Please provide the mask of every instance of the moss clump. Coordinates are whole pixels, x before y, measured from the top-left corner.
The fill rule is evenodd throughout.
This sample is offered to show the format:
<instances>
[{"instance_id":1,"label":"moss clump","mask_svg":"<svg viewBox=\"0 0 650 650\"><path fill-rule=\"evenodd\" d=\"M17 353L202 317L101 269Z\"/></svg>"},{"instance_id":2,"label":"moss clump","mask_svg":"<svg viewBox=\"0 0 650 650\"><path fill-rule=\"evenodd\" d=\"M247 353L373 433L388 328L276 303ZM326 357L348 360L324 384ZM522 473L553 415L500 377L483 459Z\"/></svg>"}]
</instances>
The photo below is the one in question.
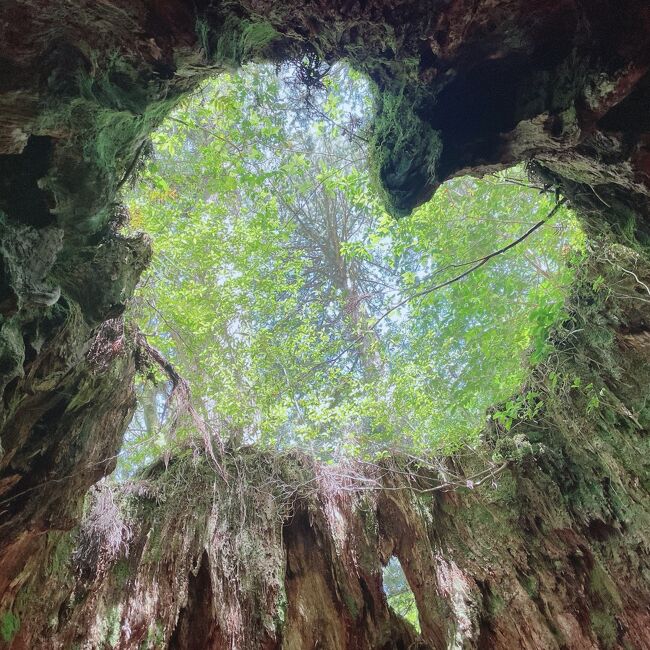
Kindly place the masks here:
<instances>
[{"instance_id":1,"label":"moss clump","mask_svg":"<svg viewBox=\"0 0 650 650\"><path fill-rule=\"evenodd\" d=\"M506 608L506 604L503 598L497 594L490 592L487 599L486 605L486 609L490 618L493 619L497 618L504 610Z\"/></svg>"},{"instance_id":2,"label":"moss clump","mask_svg":"<svg viewBox=\"0 0 650 650\"><path fill-rule=\"evenodd\" d=\"M526 576L519 577L519 582L529 596L534 599L539 596L539 587L540 589L539 580L534 576Z\"/></svg>"},{"instance_id":3,"label":"moss clump","mask_svg":"<svg viewBox=\"0 0 650 650\"><path fill-rule=\"evenodd\" d=\"M597 563L592 570L590 575L589 590L592 595L597 596L604 606L618 608L622 607L622 602L617 589L613 581L601 566Z\"/></svg>"},{"instance_id":4,"label":"moss clump","mask_svg":"<svg viewBox=\"0 0 650 650\"><path fill-rule=\"evenodd\" d=\"M276 602L275 627L278 633L281 634L287 618L288 608L288 601L286 591L283 583L282 586L279 590Z\"/></svg>"},{"instance_id":5,"label":"moss clump","mask_svg":"<svg viewBox=\"0 0 650 650\"><path fill-rule=\"evenodd\" d=\"M73 551L75 547L75 540L72 534L63 534L57 542L56 538L57 534L49 534L55 541L47 571L48 575L57 576L62 576L67 575L69 569Z\"/></svg>"},{"instance_id":6,"label":"moss clump","mask_svg":"<svg viewBox=\"0 0 650 650\"><path fill-rule=\"evenodd\" d=\"M2 640L8 643L12 641L20 628L20 619L14 613L7 611L0 614L0 636Z\"/></svg>"},{"instance_id":7,"label":"moss clump","mask_svg":"<svg viewBox=\"0 0 650 650\"><path fill-rule=\"evenodd\" d=\"M616 645L618 634L617 624L613 615L600 611L592 611L590 614L590 624L594 633L598 639L605 648L612 648Z\"/></svg>"},{"instance_id":8,"label":"moss clump","mask_svg":"<svg viewBox=\"0 0 650 650\"><path fill-rule=\"evenodd\" d=\"M121 184L126 171L132 169L134 161L142 151L142 144L151 130L157 126L179 99L180 93L166 88L163 82L145 83L141 72L119 56L113 56L102 73L94 75L84 69L77 70L74 76L73 101L65 97L50 99L39 119L39 128L45 130L66 127L71 134L67 145L58 151L60 162L41 182L42 187L55 197L58 225L74 224L76 235L93 233L105 226L111 217L113 193Z\"/></svg>"},{"instance_id":9,"label":"moss clump","mask_svg":"<svg viewBox=\"0 0 650 650\"><path fill-rule=\"evenodd\" d=\"M119 588L125 587L132 573L130 565L126 559L122 558L116 562L112 569L112 572L115 578L116 583Z\"/></svg>"},{"instance_id":10,"label":"moss clump","mask_svg":"<svg viewBox=\"0 0 650 650\"><path fill-rule=\"evenodd\" d=\"M164 647L165 642L165 633L164 626L159 621L155 621L147 630L147 633L145 638L139 646L140 650L147 650Z\"/></svg>"},{"instance_id":11,"label":"moss clump","mask_svg":"<svg viewBox=\"0 0 650 650\"><path fill-rule=\"evenodd\" d=\"M227 16L218 30L211 30L206 22L202 20L197 21L196 31L203 51L208 60L227 67L238 67L244 62L255 60L263 52L261 51L279 35L269 22L256 22L231 16Z\"/></svg>"},{"instance_id":12,"label":"moss clump","mask_svg":"<svg viewBox=\"0 0 650 650\"><path fill-rule=\"evenodd\" d=\"M439 132L434 130L418 113L415 107L420 103L403 89L397 92L387 91L377 91L377 108L370 145L370 169L382 194L388 210L397 217L407 215L420 201L425 187L432 185L435 181L437 164L442 150L442 144Z\"/></svg>"},{"instance_id":13,"label":"moss clump","mask_svg":"<svg viewBox=\"0 0 650 650\"><path fill-rule=\"evenodd\" d=\"M4 388L11 380L24 374L23 367L25 356L25 348L22 336L18 329L13 324L5 323L0 329L0 388Z\"/></svg>"},{"instance_id":14,"label":"moss clump","mask_svg":"<svg viewBox=\"0 0 650 650\"><path fill-rule=\"evenodd\" d=\"M120 637L121 617L121 606L115 606L110 608L105 619L103 620L101 638L107 646L112 648L117 646Z\"/></svg>"},{"instance_id":15,"label":"moss clump","mask_svg":"<svg viewBox=\"0 0 650 650\"><path fill-rule=\"evenodd\" d=\"M615 614L622 606L622 601L618 591L613 581L599 563L597 562L591 571L589 578L589 593L596 602L596 606L590 611L590 624L594 633L605 648L611 648L616 646L618 637L618 627Z\"/></svg>"},{"instance_id":16,"label":"moss clump","mask_svg":"<svg viewBox=\"0 0 650 650\"><path fill-rule=\"evenodd\" d=\"M522 462L526 459L534 456L535 450L525 434L517 434L511 437L502 437L498 439L495 446L495 450L493 454L493 460L500 463L506 461Z\"/></svg>"}]
</instances>

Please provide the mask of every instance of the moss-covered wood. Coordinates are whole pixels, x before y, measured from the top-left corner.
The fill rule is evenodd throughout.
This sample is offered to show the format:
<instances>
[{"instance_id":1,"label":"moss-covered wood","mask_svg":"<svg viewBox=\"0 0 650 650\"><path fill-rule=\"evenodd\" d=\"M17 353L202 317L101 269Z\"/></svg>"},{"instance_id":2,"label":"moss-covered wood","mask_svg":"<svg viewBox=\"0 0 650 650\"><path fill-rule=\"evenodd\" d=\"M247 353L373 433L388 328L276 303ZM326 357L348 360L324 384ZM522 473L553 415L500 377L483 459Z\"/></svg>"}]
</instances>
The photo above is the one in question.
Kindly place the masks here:
<instances>
[{"instance_id":1,"label":"moss-covered wood","mask_svg":"<svg viewBox=\"0 0 650 650\"><path fill-rule=\"evenodd\" d=\"M647 491L647 323L644 288L628 271L647 281L650 168L649 79L650 9L640 0L495 0L436 2L377 0L366 2L241 0L237 3L164 1L52 2L9 0L0 8L0 387L0 644L18 647L114 646L127 632L145 646L191 647L190 630L208 647L222 647L232 638L251 647L310 647L317 633L314 594L319 594L330 647L408 647L414 634L388 613L375 576L391 552L399 556L420 606L424 641L439 648L461 628L469 643L492 647L648 647ZM116 194L143 152L146 136L178 99L206 76L250 59L300 59L305 52L326 60L345 58L376 83L378 117L373 138L375 171L395 214L428 198L442 180L460 172L478 173L534 158L536 175L561 188L592 231L606 230L637 251L598 261L604 278L617 264L622 274L605 283L613 295L598 295L591 280L576 291L575 324L556 341L558 367L532 379L545 397L544 419L516 440L492 431L494 453L508 465L493 491L438 494L422 503L398 489L375 494L361 522L354 496L308 493L281 513L284 543L267 527L268 564L245 557L225 560L208 541L219 527L242 523L227 508L222 518L211 509L240 495L235 486L218 486L194 519L176 520L162 529L163 505L141 496L133 505L138 513L131 554L73 584L65 554L67 532L78 523L86 490L110 470L133 405L134 351L120 317L149 254L145 239L127 240L116 234ZM237 590L226 593L227 569L241 562L255 568ZM341 520L349 527L353 547L341 551L334 535ZM317 471L295 460L296 475ZM205 630L197 621L216 621Z\"/></svg>"}]
</instances>

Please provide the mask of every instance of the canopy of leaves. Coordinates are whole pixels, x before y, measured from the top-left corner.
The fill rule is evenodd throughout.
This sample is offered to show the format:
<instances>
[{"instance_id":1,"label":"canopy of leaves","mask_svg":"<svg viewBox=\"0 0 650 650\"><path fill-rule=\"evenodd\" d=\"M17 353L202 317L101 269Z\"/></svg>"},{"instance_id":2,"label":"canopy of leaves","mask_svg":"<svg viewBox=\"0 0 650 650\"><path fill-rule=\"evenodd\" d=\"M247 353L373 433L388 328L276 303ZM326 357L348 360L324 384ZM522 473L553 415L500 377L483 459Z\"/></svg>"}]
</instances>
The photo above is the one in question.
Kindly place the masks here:
<instances>
[{"instance_id":1,"label":"canopy of leaves","mask_svg":"<svg viewBox=\"0 0 650 650\"><path fill-rule=\"evenodd\" d=\"M298 445L327 460L350 454L377 455L396 448L415 454L445 453L476 442L489 405L507 398L522 384L529 349L535 362L543 357L547 328L561 316L565 291L572 278L571 261L583 242L573 217L545 188L531 187L520 168L483 179L459 178L444 184L431 201L398 222L388 215L367 171L368 116L373 98L366 82L348 69L334 68L321 76L322 89L292 84L293 72L252 65L236 75L222 75L184 103L153 137L154 151L126 199L131 215L130 229L147 231L154 241L154 261L139 289L133 314L146 337L190 384L195 410L213 433L236 444L254 441L274 447ZM159 376L157 385L143 378L140 409L132 425L125 455L135 465L169 445L168 385ZM521 238L521 242L501 254L489 256Z\"/></svg>"}]
</instances>

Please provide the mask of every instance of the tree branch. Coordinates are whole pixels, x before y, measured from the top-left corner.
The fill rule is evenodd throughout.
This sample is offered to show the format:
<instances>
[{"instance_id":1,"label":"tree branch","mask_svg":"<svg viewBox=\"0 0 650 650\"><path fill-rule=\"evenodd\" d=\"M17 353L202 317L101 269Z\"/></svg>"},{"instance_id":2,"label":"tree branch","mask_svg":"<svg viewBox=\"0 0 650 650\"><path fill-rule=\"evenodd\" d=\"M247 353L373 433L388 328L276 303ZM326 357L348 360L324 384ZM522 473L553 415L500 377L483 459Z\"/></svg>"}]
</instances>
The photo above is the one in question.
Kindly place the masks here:
<instances>
[{"instance_id":1,"label":"tree branch","mask_svg":"<svg viewBox=\"0 0 650 650\"><path fill-rule=\"evenodd\" d=\"M406 297L389 309L376 320L369 328L373 329L388 316L396 310L414 299L423 297L435 291L448 286L463 279L484 265L492 259L508 251L518 245L551 219L561 207L567 202L566 197L559 201L545 218L534 225L518 238L502 248L476 260L472 267L452 278L443 282L416 292Z\"/></svg>"}]
</instances>

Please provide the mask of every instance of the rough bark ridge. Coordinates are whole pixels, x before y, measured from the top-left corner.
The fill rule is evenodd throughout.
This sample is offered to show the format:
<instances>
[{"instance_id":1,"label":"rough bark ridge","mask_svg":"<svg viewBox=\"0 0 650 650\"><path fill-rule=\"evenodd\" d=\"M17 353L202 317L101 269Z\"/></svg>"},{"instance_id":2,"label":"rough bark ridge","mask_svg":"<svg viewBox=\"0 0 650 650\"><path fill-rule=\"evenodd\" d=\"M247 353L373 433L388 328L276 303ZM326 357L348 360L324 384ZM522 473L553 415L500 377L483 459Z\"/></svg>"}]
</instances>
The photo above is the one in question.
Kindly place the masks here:
<instances>
[{"instance_id":1,"label":"rough bark ridge","mask_svg":"<svg viewBox=\"0 0 650 650\"><path fill-rule=\"evenodd\" d=\"M483 171L534 158L538 174L561 188L595 231L606 227L648 256L650 171L648 106L650 102L650 9L643 0L544 0L400 1L282 3L244 0L237 4L130 1L51 3L10 0L2 5L0 87L0 256L0 385L4 391L0 424L0 632L9 644L43 643L47 633L36 622L45 610L54 629L66 630L68 610L53 611L54 604L27 587L52 564L54 539L78 521L84 492L110 469L133 403L134 355L118 319L150 254L145 240L119 237L112 224L120 221L114 195L133 168L147 134L182 95L206 75L248 60L294 58L309 50L328 60L346 57L378 84L373 166L394 212L402 214L431 195L438 183L456 173ZM545 467L510 478L511 492L472 508L436 503L433 523L405 515L399 538L389 536L397 554L433 553L449 576L459 570L472 577L476 608L467 614L476 642L491 647L617 646L648 647L648 565L643 533L647 539L647 473L640 447L647 436L643 404L646 319L627 316L609 330L617 333L623 361L607 364L592 351L594 382L616 395L606 427L568 428L555 418L536 435L552 451ZM310 583L299 578L311 565L329 568L339 555L320 556L307 541L310 537L335 550L313 518L298 514L285 524L289 562L284 584L289 603L284 643L309 647L317 622L305 598L329 588L333 631L327 641L330 647L381 647L379 638L398 647L412 634L378 605L351 613L336 580L317 571ZM189 599L173 638L183 648L207 605L197 594L210 593L232 599L207 551L205 564L190 553L172 560L169 571L191 561ZM435 613L422 615L426 640L439 648L450 634L444 598ZM431 561L417 555L409 576L415 592L431 580ZM378 586L366 578L350 591L368 603L382 602ZM390 526L407 505L377 507L378 525ZM206 645L224 646L230 627L206 629ZM498 538L489 554L479 541L490 535ZM247 611L245 599L232 605L233 617ZM503 522L517 522L505 535ZM268 623L245 629L270 630ZM267 633L271 648L279 636ZM170 602L166 617L179 609Z\"/></svg>"}]
</instances>

